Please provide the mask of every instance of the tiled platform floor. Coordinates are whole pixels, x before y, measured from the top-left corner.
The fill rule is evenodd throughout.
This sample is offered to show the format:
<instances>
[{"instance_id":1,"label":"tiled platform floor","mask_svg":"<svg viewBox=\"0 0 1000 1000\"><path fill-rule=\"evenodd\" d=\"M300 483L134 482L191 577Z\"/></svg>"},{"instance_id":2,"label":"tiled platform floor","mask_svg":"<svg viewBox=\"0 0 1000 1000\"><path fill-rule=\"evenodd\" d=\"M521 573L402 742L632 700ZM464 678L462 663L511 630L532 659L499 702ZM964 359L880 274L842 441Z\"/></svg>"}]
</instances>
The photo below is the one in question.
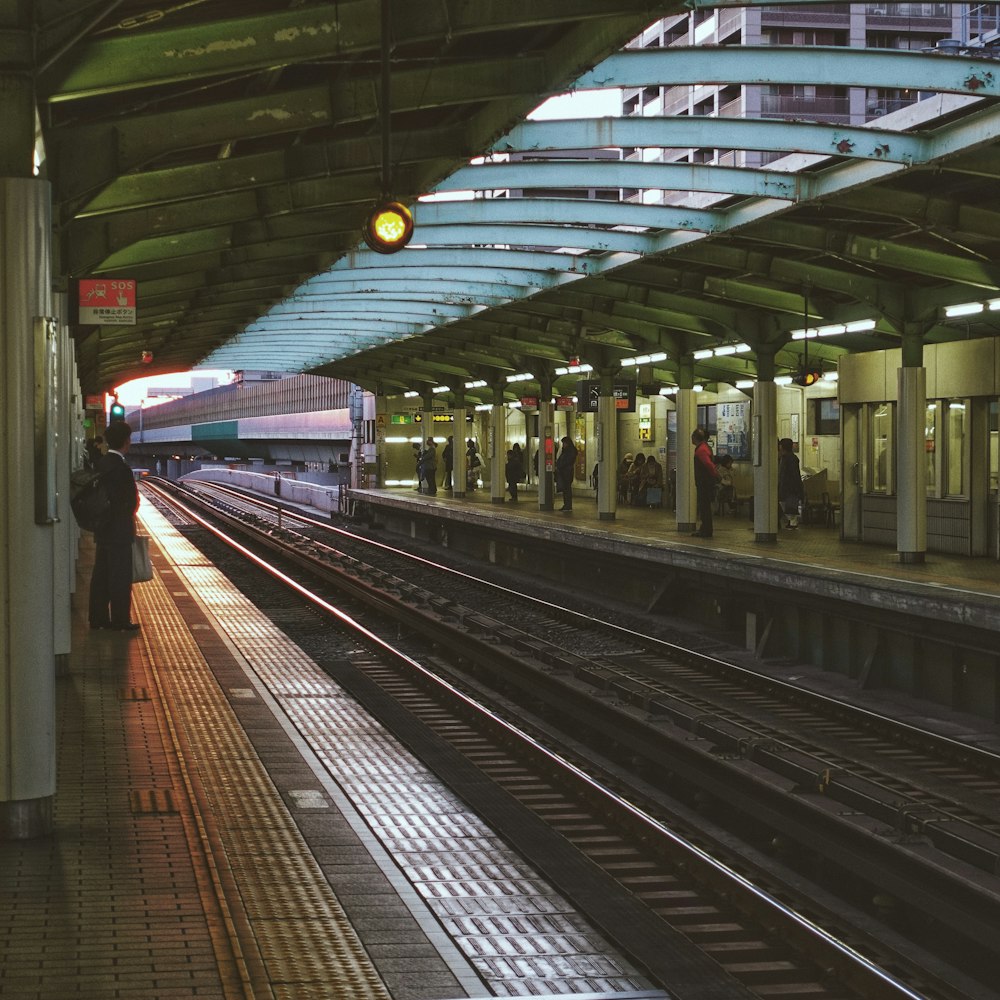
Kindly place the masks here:
<instances>
[{"instance_id":1,"label":"tiled platform floor","mask_svg":"<svg viewBox=\"0 0 1000 1000\"><path fill-rule=\"evenodd\" d=\"M169 592L175 577L158 554L159 578L135 588L134 613L145 625L140 633L91 632L82 613L93 550L87 538L82 544L70 669L58 682L58 776L54 834L33 841L0 843L0 996L19 1000L139 998L354 997L387 1000L390 995L283 807L191 636L200 623L184 621ZM233 819L212 812L211 770L234 786L258 865L248 878L239 878L239 855L219 834ZM288 888L286 900L296 914L277 914L275 901L268 898L268 875Z\"/></svg>"}]
</instances>

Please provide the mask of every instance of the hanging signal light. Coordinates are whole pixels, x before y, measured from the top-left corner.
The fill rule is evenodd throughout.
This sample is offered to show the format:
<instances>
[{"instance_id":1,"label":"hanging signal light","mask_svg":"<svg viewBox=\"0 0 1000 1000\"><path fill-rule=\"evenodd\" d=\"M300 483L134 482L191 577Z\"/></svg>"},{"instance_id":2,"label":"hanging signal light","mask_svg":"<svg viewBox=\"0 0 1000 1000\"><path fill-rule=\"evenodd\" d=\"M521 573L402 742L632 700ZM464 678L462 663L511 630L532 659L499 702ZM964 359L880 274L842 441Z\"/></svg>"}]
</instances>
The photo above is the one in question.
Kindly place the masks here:
<instances>
[{"instance_id":1,"label":"hanging signal light","mask_svg":"<svg viewBox=\"0 0 1000 1000\"><path fill-rule=\"evenodd\" d=\"M384 254L392 254L404 248L409 242L413 234L414 224L412 213L402 203L395 201L387 201L379 204L367 218L363 230L363 239L371 250Z\"/></svg>"},{"instance_id":2,"label":"hanging signal light","mask_svg":"<svg viewBox=\"0 0 1000 1000\"><path fill-rule=\"evenodd\" d=\"M822 372L817 369L810 368L802 370L792 378L793 383L799 386L808 387L817 383L822 377Z\"/></svg>"}]
</instances>

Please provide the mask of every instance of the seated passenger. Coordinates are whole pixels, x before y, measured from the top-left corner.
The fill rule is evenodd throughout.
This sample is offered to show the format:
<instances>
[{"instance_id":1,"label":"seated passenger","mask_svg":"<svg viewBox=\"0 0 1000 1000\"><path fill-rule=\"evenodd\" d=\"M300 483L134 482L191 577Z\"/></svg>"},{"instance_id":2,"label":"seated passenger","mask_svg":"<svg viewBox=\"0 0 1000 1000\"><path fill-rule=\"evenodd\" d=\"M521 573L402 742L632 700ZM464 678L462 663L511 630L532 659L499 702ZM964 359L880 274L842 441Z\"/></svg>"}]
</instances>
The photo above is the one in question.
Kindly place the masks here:
<instances>
[{"instance_id":1,"label":"seated passenger","mask_svg":"<svg viewBox=\"0 0 1000 1000\"><path fill-rule=\"evenodd\" d=\"M644 477L644 468L646 460L644 454L640 452L636 456L627 474L628 486L627 504L635 505L639 502L641 486L643 495L644 493L643 481Z\"/></svg>"},{"instance_id":2,"label":"seated passenger","mask_svg":"<svg viewBox=\"0 0 1000 1000\"><path fill-rule=\"evenodd\" d=\"M724 513L727 505L731 511L735 509L735 489L733 473L733 459L729 454L718 456L717 463L717 468L719 475L715 494L716 512L720 514Z\"/></svg>"},{"instance_id":3,"label":"seated passenger","mask_svg":"<svg viewBox=\"0 0 1000 1000\"><path fill-rule=\"evenodd\" d=\"M628 475L634 459L633 453L626 453L623 458L617 472L617 499L619 503L627 503L629 491L628 482Z\"/></svg>"},{"instance_id":4,"label":"seated passenger","mask_svg":"<svg viewBox=\"0 0 1000 1000\"><path fill-rule=\"evenodd\" d=\"M643 483L641 487L640 504L662 504L662 491L664 483L663 469L652 454L647 459L644 466ZM650 494L651 490L657 491L656 494Z\"/></svg>"}]
</instances>

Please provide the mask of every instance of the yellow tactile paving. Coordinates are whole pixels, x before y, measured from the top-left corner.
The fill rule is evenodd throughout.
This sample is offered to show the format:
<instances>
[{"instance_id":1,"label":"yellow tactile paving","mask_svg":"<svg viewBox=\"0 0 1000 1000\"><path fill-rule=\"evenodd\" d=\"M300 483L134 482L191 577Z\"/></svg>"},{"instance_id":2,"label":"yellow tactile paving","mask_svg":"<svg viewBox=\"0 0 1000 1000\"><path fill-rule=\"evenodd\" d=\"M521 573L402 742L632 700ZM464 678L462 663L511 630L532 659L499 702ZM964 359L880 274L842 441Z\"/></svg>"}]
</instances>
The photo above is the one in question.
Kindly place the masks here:
<instances>
[{"instance_id":1,"label":"yellow tactile paving","mask_svg":"<svg viewBox=\"0 0 1000 1000\"><path fill-rule=\"evenodd\" d=\"M421 907L430 911L486 986L469 981L473 996L490 991L499 996L559 993L621 993L649 987L647 982L602 936L574 917L574 907L492 835L490 829L330 678L295 643L273 626L213 568L185 554L187 543L179 537L177 574L186 577L264 689L273 698L373 834L389 852L408 884L402 891L416 891ZM251 917L272 914L282 922L290 904L287 885L266 877L255 879L244 903ZM233 827L248 831L253 823L270 824L275 817L265 811L256 820L247 812L254 808L236 789L219 781L213 803L216 813L231 814ZM495 919L509 906L537 921L530 935L512 933ZM528 965L491 960L490 955L542 948L546 958ZM175 533L161 517L149 526L172 559ZM492 868L470 875L468 849L488 843L483 860ZM561 926L570 919L577 928L571 948L566 945ZM471 911L477 915L481 927L472 931L464 921Z\"/></svg>"},{"instance_id":2,"label":"yellow tactile paving","mask_svg":"<svg viewBox=\"0 0 1000 1000\"><path fill-rule=\"evenodd\" d=\"M244 949L254 948L262 963L267 982L248 984L255 991L266 987L265 995L316 996L348 996L355 1000L389 1000L389 995L330 886L320 870L190 634L162 578L134 588L138 618L152 626L141 633L143 644L156 631L157 646L145 645L166 709L185 780L195 786L200 808L202 846L215 865L214 878L235 933ZM144 505L141 517L164 542L168 557L205 587L213 584L203 558L159 515ZM239 930L242 923L252 934L249 942ZM252 830L252 841L242 834Z\"/></svg>"}]
</instances>

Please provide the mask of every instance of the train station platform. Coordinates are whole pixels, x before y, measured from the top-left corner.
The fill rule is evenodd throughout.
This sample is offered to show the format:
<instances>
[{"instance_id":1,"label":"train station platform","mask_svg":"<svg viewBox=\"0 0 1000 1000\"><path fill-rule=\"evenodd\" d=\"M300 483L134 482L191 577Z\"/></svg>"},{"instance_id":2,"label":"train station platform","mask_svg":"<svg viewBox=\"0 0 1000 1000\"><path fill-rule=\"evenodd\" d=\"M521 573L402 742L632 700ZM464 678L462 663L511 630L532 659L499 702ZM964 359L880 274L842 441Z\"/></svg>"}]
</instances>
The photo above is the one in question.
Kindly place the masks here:
<instances>
[{"instance_id":1,"label":"train station platform","mask_svg":"<svg viewBox=\"0 0 1000 1000\"><path fill-rule=\"evenodd\" d=\"M674 512L665 508L619 506L614 520L599 519L594 495L580 489L571 512L541 510L533 493L524 491L518 503L493 503L488 491L478 490L456 499L443 490L429 496L411 489L350 490L351 501L377 526L468 554L521 574L530 590L535 580L548 578L593 600L611 600L640 611L654 611L688 621L705 636L724 637L731 649L743 650L751 667L782 675L775 662L816 668L807 681L815 688L851 700L881 692L884 710L894 714L905 697L928 703L943 717L953 711L1000 722L1000 577L996 560L929 553L922 564L901 563L893 547L842 541L838 526L824 517L778 533L776 543L758 543L748 514L715 517L712 539L678 532ZM795 669L796 682L807 683L804 670ZM966 720L959 720L953 731L967 732Z\"/></svg>"},{"instance_id":2,"label":"train station platform","mask_svg":"<svg viewBox=\"0 0 1000 1000\"><path fill-rule=\"evenodd\" d=\"M473 850L526 884L541 885L493 834L272 624L145 499L139 514L153 541L154 580L134 586L133 615L143 626L135 634L87 628L87 586L94 553L89 535L81 542L69 669L58 679L58 781L53 834L33 840L0 842L0 997L16 1000L234 998L394 1000L572 993L596 997L664 998L587 930L552 889L536 888L543 911L529 916L530 934L511 929L511 915L489 900L468 860Z\"/></svg>"},{"instance_id":3,"label":"train station platform","mask_svg":"<svg viewBox=\"0 0 1000 1000\"><path fill-rule=\"evenodd\" d=\"M990 608L1000 593L1000 571L996 560L928 553L923 564L902 564L893 548L882 545L841 541L837 523L817 515L794 529L780 529L776 544L755 542L753 523L745 512L715 516L713 537L706 540L678 530L674 512L664 507L618 506L614 520L599 520L595 498L590 491L580 491L571 511L540 511L535 494L524 490L518 503L493 504L488 490L475 490L458 499L445 490L429 496L412 489L351 490L351 496L379 511L433 508L436 516L455 521L488 517L509 532L597 551L614 552L662 564L724 568L728 574L763 572L775 580L790 579L820 578L827 587L831 582L852 583L871 589L953 598L965 604L981 602ZM1000 629L1000 613L995 622Z\"/></svg>"}]
</instances>

